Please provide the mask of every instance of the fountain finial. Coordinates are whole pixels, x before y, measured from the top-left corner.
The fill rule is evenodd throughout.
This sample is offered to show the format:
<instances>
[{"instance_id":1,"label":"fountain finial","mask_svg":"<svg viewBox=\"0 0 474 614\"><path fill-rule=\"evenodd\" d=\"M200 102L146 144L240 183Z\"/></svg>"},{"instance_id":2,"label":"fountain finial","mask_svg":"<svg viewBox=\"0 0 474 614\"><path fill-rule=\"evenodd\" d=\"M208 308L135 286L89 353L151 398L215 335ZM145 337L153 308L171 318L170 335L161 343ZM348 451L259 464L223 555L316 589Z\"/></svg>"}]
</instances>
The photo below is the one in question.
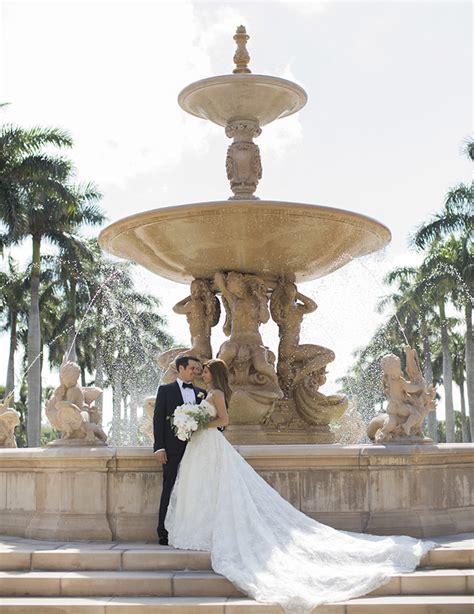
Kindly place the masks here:
<instances>
[{"instance_id":1,"label":"fountain finial","mask_svg":"<svg viewBox=\"0 0 474 614\"><path fill-rule=\"evenodd\" d=\"M245 26L241 25L237 27L236 33L233 37L237 45L237 49L234 55L233 60L237 67L233 71L234 74L251 73L251 70L247 67L250 60L250 56L246 47L249 36L246 32Z\"/></svg>"}]
</instances>

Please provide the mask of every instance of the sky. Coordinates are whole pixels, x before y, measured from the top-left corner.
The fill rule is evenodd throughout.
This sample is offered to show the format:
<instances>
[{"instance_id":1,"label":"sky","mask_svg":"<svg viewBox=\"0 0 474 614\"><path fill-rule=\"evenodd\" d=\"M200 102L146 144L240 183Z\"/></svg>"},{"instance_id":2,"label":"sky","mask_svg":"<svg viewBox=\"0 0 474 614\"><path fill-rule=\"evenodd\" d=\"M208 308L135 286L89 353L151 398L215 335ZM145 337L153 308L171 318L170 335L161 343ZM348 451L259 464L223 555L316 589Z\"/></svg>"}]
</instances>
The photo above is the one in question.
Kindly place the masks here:
<instances>
[{"instance_id":1,"label":"sky","mask_svg":"<svg viewBox=\"0 0 474 614\"><path fill-rule=\"evenodd\" d=\"M232 37L239 23L248 27L251 72L285 77L302 85L308 94L308 103L299 113L265 127L257 141L262 153L263 177L256 192L261 198L327 205L369 215L391 228L392 244L374 256L354 262L325 278L301 285L300 290L315 299L319 306L303 326L302 341L331 347L336 353L323 393L335 392L337 378L345 374L354 362L353 351L366 343L382 319L374 307L387 290L381 279L394 266L418 262L419 256L409 249L407 239L413 229L441 207L448 188L470 178L470 166L461 151L464 139L472 133L472 5L468 2L356 1L290 2L68 2L56 2L4 1L1 5L0 99L10 103L1 119L25 126L55 126L67 129L74 138L73 156L79 181L94 181L101 189L108 223L144 210L187 203L226 199L230 194L224 166L228 141L222 128L184 113L176 103L179 91L195 80L232 71L235 46ZM169 331L180 345L189 343L185 318L172 313L172 305L188 294L186 286L163 280L142 269L136 272L138 286L161 297ZM0 382L5 378L9 340L0 336ZM264 341L276 350L276 325L268 324L262 330ZM217 329L213 341L215 351L225 336ZM44 367L45 382L54 384L56 377Z\"/></svg>"}]
</instances>

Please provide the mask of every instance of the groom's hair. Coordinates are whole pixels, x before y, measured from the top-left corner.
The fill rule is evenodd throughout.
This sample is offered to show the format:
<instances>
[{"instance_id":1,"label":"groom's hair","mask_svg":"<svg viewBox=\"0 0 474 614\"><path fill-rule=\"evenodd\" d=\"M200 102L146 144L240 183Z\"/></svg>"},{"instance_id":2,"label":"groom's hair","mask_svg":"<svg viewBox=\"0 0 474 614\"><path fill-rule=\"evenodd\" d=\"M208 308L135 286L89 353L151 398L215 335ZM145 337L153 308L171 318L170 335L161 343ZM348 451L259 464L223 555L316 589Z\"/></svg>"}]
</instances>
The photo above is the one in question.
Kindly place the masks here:
<instances>
[{"instance_id":1,"label":"groom's hair","mask_svg":"<svg viewBox=\"0 0 474 614\"><path fill-rule=\"evenodd\" d=\"M199 358L192 356L180 356L175 359L175 366L177 371L179 372L179 367L182 366L183 368L187 368L189 361L192 360L198 362L200 362Z\"/></svg>"}]
</instances>

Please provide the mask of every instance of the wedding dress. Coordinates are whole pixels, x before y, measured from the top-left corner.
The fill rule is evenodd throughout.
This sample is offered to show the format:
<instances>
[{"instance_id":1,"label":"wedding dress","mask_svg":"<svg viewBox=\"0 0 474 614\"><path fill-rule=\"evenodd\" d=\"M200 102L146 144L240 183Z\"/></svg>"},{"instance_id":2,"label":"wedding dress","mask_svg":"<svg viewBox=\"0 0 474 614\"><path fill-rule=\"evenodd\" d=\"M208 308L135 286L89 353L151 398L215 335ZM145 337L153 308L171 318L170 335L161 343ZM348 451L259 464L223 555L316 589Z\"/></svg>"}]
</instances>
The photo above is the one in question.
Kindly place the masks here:
<instances>
[{"instance_id":1,"label":"wedding dress","mask_svg":"<svg viewBox=\"0 0 474 614\"><path fill-rule=\"evenodd\" d=\"M229 579L239 590L260 602L279 603L287 613L305 613L322 603L340 601L364 595L385 583L396 573L413 571L423 555L437 544L403 536L378 536L335 530L308 517L293 507L260 477L216 428L196 431L187 445L170 501L165 523L169 536L169 544L177 548L210 551L213 570Z\"/></svg>"}]
</instances>

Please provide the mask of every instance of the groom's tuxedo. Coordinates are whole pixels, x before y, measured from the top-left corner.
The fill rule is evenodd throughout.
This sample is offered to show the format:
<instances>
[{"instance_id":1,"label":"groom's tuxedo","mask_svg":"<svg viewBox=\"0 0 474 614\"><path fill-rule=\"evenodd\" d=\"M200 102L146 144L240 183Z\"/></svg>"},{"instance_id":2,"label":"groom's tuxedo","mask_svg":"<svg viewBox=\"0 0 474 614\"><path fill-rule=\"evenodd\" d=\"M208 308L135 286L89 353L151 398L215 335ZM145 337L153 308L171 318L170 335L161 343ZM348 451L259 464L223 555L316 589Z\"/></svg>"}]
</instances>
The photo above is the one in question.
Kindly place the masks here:
<instances>
[{"instance_id":1,"label":"groom's tuxedo","mask_svg":"<svg viewBox=\"0 0 474 614\"><path fill-rule=\"evenodd\" d=\"M186 443L178 439L173 432L170 419L176 408L184 403L182 390L179 383L176 381L170 384L162 385L158 389L153 419L154 441L154 451L165 449L167 456L167 461L163 466L163 485L159 513L158 535L160 538L167 537L167 532L164 523L171 493L177 476L178 468L186 447ZM207 395L205 390L193 386L194 397L193 401L198 403Z\"/></svg>"}]
</instances>

